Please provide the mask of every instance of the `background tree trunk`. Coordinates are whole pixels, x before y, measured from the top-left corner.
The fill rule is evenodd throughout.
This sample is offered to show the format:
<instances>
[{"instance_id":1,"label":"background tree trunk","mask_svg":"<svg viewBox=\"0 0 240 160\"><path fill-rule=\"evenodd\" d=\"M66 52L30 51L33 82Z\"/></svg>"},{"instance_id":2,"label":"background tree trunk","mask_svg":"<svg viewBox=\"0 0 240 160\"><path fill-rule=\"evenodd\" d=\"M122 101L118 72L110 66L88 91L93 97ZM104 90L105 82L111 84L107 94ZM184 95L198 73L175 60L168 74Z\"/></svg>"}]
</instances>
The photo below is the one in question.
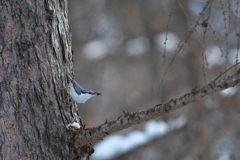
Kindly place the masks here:
<instances>
[{"instance_id":1,"label":"background tree trunk","mask_svg":"<svg viewBox=\"0 0 240 160\"><path fill-rule=\"evenodd\" d=\"M77 114L67 114L71 112L67 107L69 101L66 93L60 89L67 84L66 73L70 73L72 69L71 37L69 30L67 15L68 15L67 1L45 0L18 1L4 0L0 2L0 84L0 132L1 136L0 143L0 159L64 159L69 158L69 150L65 124L78 119Z\"/></svg>"}]
</instances>

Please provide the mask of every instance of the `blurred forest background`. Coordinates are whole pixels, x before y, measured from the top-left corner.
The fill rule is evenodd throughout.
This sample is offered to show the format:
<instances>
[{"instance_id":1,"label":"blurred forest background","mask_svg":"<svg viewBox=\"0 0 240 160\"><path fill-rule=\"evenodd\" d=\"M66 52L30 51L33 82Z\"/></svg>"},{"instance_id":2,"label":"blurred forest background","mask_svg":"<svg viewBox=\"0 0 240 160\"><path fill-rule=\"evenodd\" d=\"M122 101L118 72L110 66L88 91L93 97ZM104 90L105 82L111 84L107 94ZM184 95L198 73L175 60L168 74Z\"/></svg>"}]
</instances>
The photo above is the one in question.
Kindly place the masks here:
<instances>
[{"instance_id":1,"label":"blurred forest background","mask_svg":"<svg viewBox=\"0 0 240 160\"><path fill-rule=\"evenodd\" d=\"M102 93L102 96L95 97L83 104L78 105L80 114L87 127L93 127L104 123L106 119L110 121L116 119L125 111L137 111L152 107L159 103L163 103L192 91L195 87L199 88L211 82L222 72L238 62L240 27L239 0L133 0L69 0L69 22L72 34L72 39L74 54L74 66L75 80L86 89L91 89ZM168 160L179 159L184 160L217 159L221 160L236 159L240 158L240 128L239 85L200 101L144 124L138 125L105 138L104 141L94 144L95 152L90 159L139 160ZM237 72L235 68L222 76L220 79ZM159 86L164 76L163 84ZM168 69L167 74L163 73Z\"/></svg>"}]
</instances>

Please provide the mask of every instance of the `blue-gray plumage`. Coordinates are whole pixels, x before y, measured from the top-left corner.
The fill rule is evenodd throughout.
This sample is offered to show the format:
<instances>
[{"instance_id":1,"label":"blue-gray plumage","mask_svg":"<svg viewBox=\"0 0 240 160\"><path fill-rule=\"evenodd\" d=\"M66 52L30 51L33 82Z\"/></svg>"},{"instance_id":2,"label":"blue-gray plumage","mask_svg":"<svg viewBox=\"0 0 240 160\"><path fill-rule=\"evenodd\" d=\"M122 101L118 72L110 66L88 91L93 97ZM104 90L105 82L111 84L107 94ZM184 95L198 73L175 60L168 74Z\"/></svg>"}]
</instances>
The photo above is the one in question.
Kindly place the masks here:
<instances>
[{"instance_id":1,"label":"blue-gray plumage","mask_svg":"<svg viewBox=\"0 0 240 160\"><path fill-rule=\"evenodd\" d=\"M69 86L65 89L67 89L71 97L75 102L80 103L84 103L89 99L94 96L99 95L101 95L101 93L94 92L91 90L85 89L82 87L68 75L69 81L70 79L70 83Z\"/></svg>"}]
</instances>

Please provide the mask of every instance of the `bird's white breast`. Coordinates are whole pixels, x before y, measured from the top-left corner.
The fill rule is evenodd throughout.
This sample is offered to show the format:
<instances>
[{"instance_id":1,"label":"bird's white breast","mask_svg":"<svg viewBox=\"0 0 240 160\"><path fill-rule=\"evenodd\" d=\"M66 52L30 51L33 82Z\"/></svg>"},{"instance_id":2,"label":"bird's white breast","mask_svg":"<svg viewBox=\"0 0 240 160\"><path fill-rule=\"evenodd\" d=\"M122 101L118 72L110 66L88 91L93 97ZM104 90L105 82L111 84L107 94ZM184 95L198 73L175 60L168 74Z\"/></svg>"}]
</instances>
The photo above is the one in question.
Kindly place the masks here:
<instances>
[{"instance_id":1,"label":"bird's white breast","mask_svg":"<svg viewBox=\"0 0 240 160\"><path fill-rule=\"evenodd\" d=\"M73 87L71 87L69 91L69 93L71 97L75 102L80 103L84 103L89 99L95 95L89 94L82 94L78 95L75 91Z\"/></svg>"}]
</instances>

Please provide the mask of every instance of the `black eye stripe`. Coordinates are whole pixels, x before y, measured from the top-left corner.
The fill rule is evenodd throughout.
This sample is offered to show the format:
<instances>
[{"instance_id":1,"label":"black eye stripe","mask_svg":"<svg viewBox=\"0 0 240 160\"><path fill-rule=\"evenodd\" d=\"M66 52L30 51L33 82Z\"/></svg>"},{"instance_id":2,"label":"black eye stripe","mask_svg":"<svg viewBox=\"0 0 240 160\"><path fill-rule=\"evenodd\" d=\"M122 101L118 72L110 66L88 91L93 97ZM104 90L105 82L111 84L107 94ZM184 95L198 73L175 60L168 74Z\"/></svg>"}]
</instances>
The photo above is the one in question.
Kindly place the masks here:
<instances>
[{"instance_id":1,"label":"black eye stripe","mask_svg":"<svg viewBox=\"0 0 240 160\"><path fill-rule=\"evenodd\" d=\"M94 94L94 92L90 92L82 91L83 94L87 93L90 94Z\"/></svg>"}]
</instances>

